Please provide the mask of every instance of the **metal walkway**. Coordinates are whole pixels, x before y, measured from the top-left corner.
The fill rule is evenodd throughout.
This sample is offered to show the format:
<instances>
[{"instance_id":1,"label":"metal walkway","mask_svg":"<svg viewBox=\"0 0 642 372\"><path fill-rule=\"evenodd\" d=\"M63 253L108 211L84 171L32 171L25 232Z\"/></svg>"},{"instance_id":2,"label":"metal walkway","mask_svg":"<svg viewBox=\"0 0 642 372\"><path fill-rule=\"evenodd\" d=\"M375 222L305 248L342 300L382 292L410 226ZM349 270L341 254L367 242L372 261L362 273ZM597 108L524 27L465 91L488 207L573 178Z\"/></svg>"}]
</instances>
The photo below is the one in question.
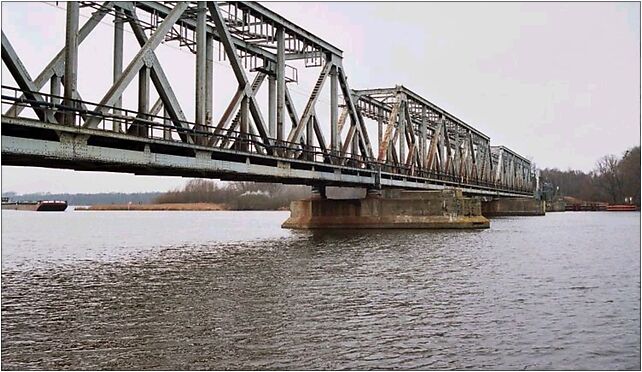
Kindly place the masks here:
<instances>
[{"instance_id":1,"label":"metal walkway","mask_svg":"<svg viewBox=\"0 0 642 372\"><path fill-rule=\"evenodd\" d=\"M503 196L533 196L531 162L503 146L491 146L489 137L401 85L387 89L350 90L342 64L342 54L340 50L257 3L249 2L103 2L67 3L66 45L33 80L6 36L2 32L2 59L19 87L2 86L2 164L13 165L164 175L305 184L382 188L433 189L458 187L468 194ZM113 83L98 103L83 100L77 87L78 46L104 18L112 18L114 25L113 62ZM187 118L160 62L154 52L161 42L175 43L195 54L195 93L188 102L195 102L195 117ZM236 93L216 123L212 107L214 41L219 41L222 51L220 59L228 62L238 84ZM321 70L300 115L287 86L298 81L300 68ZM140 45L138 52L123 69L123 32L128 25ZM138 100L136 110L125 109L122 96L135 77L138 81ZM324 92L329 98L329 120L320 120L317 110ZM267 79L267 122L263 116L257 94ZM79 7L94 8L91 17L79 30ZM367 127L374 121L377 126L377 154L373 150ZM160 98L153 104L149 104L152 85ZM50 92L41 92L47 84ZM329 89L323 89L328 79Z\"/></svg>"}]
</instances>

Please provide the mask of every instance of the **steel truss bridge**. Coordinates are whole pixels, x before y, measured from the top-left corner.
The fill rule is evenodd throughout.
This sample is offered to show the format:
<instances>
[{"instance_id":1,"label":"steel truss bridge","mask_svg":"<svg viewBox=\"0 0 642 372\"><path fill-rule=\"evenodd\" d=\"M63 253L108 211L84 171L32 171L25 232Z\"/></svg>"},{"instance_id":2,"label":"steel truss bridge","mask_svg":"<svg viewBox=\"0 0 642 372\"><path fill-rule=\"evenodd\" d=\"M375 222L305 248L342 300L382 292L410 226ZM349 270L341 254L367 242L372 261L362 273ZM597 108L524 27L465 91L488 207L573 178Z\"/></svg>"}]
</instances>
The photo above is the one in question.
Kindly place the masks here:
<instances>
[{"instance_id":1,"label":"steel truss bridge","mask_svg":"<svg viewBox=\"0 0 642 372\"><path fill-rule=\"evenodd\" d=\"M261 5L253 2L71 2L66 5L65 45L37 76L28 72L3 30L2 35L2 60L18 86L2 86L2 165L11 165L197 177L289 183L298 184L383 188L434 189L457 187L472 195L505 196L533 196L533 186L530 161L503 146L491 146L489 137L403 86L380 89L351 90L342 63L342 51ZM113 67L113 83L98 102L84 101L78 88L78 47L105 18L113 22L113 61L104 61ZM193 119L186 117L179 100L155 51L161 43L173 43L195 54L195 71L184 72L183 78L195 80L195 92L187 103L196 105ZM228 61L239 88L217 121L213 109L213 78L214 42L219 42L222 59ZM300 77L294 61L305 68L321 70L304 107L296 107L288 87ZM127 27L141 46L126 67L123 62L123 33ZM321 120L317 114L324 86L329 79L329 120ZM137 79L137 109L124 108L123 92ZM366 121L376 121L378 147L374 152ZM267 121L257 94L267 79ZM91 7L91 17L79 28L79 9ZM152 85L159 97L156 102L149 101Z\"/></svg>"}]
</instances>

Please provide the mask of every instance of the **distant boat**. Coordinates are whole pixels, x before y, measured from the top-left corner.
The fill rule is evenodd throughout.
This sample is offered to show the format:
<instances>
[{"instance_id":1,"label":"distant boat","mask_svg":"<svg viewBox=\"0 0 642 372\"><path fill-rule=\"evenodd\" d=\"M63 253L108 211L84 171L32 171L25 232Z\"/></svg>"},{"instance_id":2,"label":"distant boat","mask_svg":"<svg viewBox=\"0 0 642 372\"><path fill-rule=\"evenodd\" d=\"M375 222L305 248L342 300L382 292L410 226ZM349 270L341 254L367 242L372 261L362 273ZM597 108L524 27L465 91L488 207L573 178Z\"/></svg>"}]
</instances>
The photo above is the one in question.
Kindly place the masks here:
<instances>
[{"instance_id":1,"label":"distant boat","mask_svg":"<svg viewBox=\"0 0 642 372\"><path fill-rule=\"evenodd\" d=\"M637 211L638 209L639 208L635 205L629 204L622 204L618 205L608 205L607 207L607 211Z\"/></svg>"},{"instance_id":2,"label":"distant boat","mask_svg":"<svg viewBox=\"0 0 642 372\"><path fill-rule=\"evenodd\" d=\"M2 209L13 210L38 211L65 211L67 207L67 201L50 200L30 201L11 202L7 197L2 197Z\"/></svg>"}]
</instances>

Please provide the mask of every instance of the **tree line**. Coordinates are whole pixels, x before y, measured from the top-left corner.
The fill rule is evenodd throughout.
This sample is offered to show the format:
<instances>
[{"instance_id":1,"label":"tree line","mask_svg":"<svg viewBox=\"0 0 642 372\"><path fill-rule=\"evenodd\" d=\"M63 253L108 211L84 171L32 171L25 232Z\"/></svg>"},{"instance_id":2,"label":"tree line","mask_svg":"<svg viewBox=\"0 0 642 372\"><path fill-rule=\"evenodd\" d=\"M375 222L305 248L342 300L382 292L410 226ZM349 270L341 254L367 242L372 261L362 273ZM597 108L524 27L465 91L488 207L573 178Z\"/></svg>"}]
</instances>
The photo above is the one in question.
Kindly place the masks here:
<instances>
[{"instance_id":1,"label":"tree line","mask_svg":"<svg viewBox=\"0 0 642 372\"><path fill-rule=\"evenodd\" d=\"M540 182L542 182L542 189L547 200L551 200L556 197L571 196L584 201L599 202L607 202L611 204L621 204L626 202L630 197L633 204L640 205L640 145L626 150L621 157L614 155L605 155L598 160L593 170L587 173L577 170L562 171L556 168L551 169L547 168L540 172Z\"/></svg>"},{"instance_id":2,"label":"tree line","mask_svg":"<svg viewBox=\"0 0 642 372\"><path fill-rule=\"evenodd\" d=\"M215 203L224 204L227 208L235 210L274 210L288 208L291 201L310 197L310 188L306 186L298 186L273 183L235 182L223 184L218 184L212 181L203 179L193 179L182 187L157 196L152 202L161 204L168 203Z\"/></svg>"}]
</instances>

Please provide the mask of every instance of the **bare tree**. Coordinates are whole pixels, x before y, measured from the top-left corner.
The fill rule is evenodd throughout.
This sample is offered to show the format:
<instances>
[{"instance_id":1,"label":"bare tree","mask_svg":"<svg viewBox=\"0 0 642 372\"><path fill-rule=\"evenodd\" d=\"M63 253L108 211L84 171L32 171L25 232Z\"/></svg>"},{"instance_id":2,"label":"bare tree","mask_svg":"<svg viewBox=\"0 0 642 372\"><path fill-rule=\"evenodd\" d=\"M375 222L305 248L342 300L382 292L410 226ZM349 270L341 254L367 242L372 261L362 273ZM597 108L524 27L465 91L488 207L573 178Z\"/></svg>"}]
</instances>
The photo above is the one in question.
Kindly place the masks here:
<instances>
[{"instance_id":1,"label":"bare tree","mask_svg":"<svg viewBox=\"0 0 642 372\"><path fill-rule=\"evenodd\" d=\"M622 185L623 186L621 173L619 167L619 159L614 155L605 155L597 161L595 170L596 178L596 183L608 196L611 200L612 203L617 203L622 201L623 195Z\"/></svg>"},{"instance_id":2,"label":"bare tree","mask_svg":"<svg viewBox=\"0 0 642 372\"><path fill-rule=\"evenodd\" d=\"M619 163L619 168L623 183L622 189L624 194L623 196L632 198L632 202L640 206L640 167L641 163L640 148L641 147L637 146L630 149L625 152L622 159Z\"/></svg>"},{"instance_id":3,"label":"bare tree","mask_svg":"<svg viewBox=\"0 0 642 372\"><path fill-rule=\"evenodd\" d=\"M640 146L636 146L627 150L620 159L613 155L605 156L599 159L594 170L587 174L581 171L569 169L564 171L555 168L551 169L548 168L541 170L541 184L546 185L547 191L551 196L551 190L559 190L560 195L573 197L585 201L620 203L624 202L626 198L631 198L634 204L640 205Z\"/></svg>"}]
</instances>

